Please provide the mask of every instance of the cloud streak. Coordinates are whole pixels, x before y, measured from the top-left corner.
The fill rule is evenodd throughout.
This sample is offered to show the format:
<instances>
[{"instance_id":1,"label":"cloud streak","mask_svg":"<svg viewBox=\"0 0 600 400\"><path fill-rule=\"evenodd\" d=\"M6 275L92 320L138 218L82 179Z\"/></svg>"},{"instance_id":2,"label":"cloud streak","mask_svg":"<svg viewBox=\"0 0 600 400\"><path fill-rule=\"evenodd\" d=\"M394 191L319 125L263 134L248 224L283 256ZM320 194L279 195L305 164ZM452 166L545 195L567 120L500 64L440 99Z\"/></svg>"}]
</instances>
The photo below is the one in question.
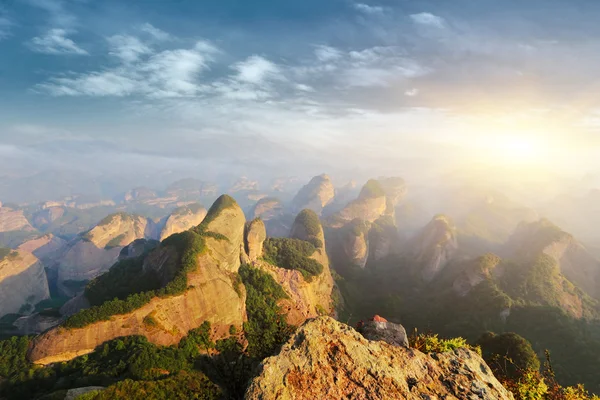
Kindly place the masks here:
<instances>
[{"instance_id":1,"label":"cloud streak","mask_svg":"<svg viewBox=\"0 0 600 400\"><path fill-rule=\"evenodd\" d=\"M82 55L86 55L89 53L80 47L72 40L66 36L70 33L63 29L51 29L42 36L34 37L31 41L27 43L28 47L33 51L39 53L57 55L61 54Z\"/></svg>"}]
</instances>

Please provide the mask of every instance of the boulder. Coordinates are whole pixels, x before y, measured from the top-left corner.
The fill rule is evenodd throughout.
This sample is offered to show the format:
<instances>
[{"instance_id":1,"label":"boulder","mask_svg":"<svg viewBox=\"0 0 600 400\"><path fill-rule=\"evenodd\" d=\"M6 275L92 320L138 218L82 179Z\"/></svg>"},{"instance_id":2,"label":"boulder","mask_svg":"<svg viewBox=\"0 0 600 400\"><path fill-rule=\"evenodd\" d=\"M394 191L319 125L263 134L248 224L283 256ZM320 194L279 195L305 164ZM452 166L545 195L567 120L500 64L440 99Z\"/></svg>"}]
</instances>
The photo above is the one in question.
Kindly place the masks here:
<instances>
[{"instance_id":1,"label":"boulder","mask_svg":"<svg viewBox=\"0 0 600 400\"><path fill-rule=\"evenodd\" d=\"M376 315L368 321L364 322L360 321L356 329L367 339L373 341L382 341L395 346L409 347L408 337L405 329L402 325L389 322L378 315Z\"/></svg>"}]
</instances>

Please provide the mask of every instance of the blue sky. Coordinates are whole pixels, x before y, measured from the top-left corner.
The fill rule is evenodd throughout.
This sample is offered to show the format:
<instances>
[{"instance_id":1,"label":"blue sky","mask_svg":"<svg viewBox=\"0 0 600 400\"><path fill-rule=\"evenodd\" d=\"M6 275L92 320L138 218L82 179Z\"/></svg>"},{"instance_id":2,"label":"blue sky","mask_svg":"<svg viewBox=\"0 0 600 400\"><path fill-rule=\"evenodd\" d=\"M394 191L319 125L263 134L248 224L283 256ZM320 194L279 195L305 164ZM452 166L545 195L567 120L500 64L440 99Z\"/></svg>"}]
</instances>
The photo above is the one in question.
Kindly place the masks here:
<instances>
[{"instance_id":1,"label":"blue sky","mask_svg":"<svg viewBox=\"0 0 600 400\"><path fill-rule=\"evenodd\" d=\"M333 169L359 173L390 173L428 169L440 171L483 162L491 166L510 165L570 174L599 173L600 75L600 3L592 0L496 1L487 0L387 1L196 1L0 0L0 169L9 174L26 174L48 169L70 168L111 173L142 169L146 171L204 169L252 174L278 173L311 174Z\"/></svg>"}]
</instances>

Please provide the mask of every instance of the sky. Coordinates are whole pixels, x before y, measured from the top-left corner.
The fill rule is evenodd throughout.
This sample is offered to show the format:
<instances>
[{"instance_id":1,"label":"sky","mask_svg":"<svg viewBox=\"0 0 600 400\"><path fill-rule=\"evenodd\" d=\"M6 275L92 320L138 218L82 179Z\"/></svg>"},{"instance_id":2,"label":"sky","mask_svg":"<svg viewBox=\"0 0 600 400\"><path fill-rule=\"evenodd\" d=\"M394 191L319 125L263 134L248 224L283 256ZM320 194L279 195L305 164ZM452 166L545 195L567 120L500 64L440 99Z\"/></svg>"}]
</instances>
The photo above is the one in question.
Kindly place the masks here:
<instances>
[{"instance_id":1,"label":"sky","mask_svg":"<svg viewBox=\"0 0 600 400\"><path fill-rule=\"evenodd\" d=\"M600 2L593 0L452 0L395 0L362 2L345 0L173 1L59 0L0 0L0 176L6 179L57 170L89 174L144 176L206 175L210 177L245 175L252 177L291 175L309 176L323 172L351 175L411 175L504 169L512 180L531 175L583 177L600 175Z\"/></svg>"}]
</instances>

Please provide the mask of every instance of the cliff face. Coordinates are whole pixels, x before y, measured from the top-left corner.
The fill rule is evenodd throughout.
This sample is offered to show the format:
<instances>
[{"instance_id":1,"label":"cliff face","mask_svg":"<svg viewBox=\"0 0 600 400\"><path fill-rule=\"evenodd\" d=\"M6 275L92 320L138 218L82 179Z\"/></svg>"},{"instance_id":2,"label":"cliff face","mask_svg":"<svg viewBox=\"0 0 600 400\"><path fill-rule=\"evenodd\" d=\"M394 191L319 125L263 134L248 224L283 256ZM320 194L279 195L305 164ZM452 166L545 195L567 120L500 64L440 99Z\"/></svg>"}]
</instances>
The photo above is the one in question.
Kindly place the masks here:
<instances>
[{"instance_id":1,"label":"cliff face","mask_svg":"<svg viewBox=\"0 0 600 400\"><path fill-rule=\"evenodd\" d=\"M245 241L245 248L250 261L255 261L262 255L263 251L263 244L267 237L265 225L262 220L256 219L251 221L246 224Z\"/></svg>"},{"instance_id":2,"label":"cliff face","mask_svg":"<svg viewBox=\"0 0 600 400\"><path fill-rule=\"evenodd\" d=\"M296 218L290 236L292 238L308 241L316 245L316 251L311 257L324 266L321 274L313 278L311 282L307 282L299 271L282 268L259 261L256 265L271 274L288 295L289 299L281 300L280 305L286 314L288 323L298 325L308 318L312 318L324 313L331 316L335 311L331 296L334 289L334 281L332 277L328 258L325 248L325 241L322 227L317 214L310 210L303 210Z\"/></svg>"},{"instance_id":3,"label":"cliff face","mask_svg":"<svg viewBox=\"0 0 600 400\"><path fill-rule=\"evenodd\" d=\"M120 336L135 335L144 335L153 343L163 345L177 344L190 330L199 326L205 321L209 321L216 329L217 336L226 336L231 324L240 329L246 317L245 308L245 290L243 286L235 287L233 276L239 266L240 248L243 243L244 223L243 213L235 202L226 204L218 200L214 209L209 212L210 220L206 227L207 231L227 237L220 240L206 237L206 250L197 259L197 270L188 274L188 290L179 295L165 298L155 298L141 308L124 315L116 315L107 321L100 321L81 328L68 329L57 327L36 338L28 357L35 363L44 364L68 360L82 354L88 353L104 342ZM149 253L143 264L143 270L154 270L164 282L172 277L174 268L178 264L180 256L174 248L162 246ZM151 326L143 321L149 315L157 322ZM230 260L234 252L236 261Z\"/></svg>"},{"instance_id":4,"label":"cliff face","mask_svg":"<svg viewBox=\"0 0 600 400\"><path fill-rule=\"evenodd\" d=\"M349 225L343 228L342 237L342 246L346 259L351 264L361 268L365 268L369 255L369 242L368 231L369 227L364 221L357 219L352 221Z\"/></svg>"},{"instance_id":5,"label":"cliff face","mask_svg":"<svg viewBox=\"0 0 600 400\"><path fill-rule=\"evenodd\" d=\"M116 247L109 249L99 248L91 242L80 240L75 240L60 258L58 269L58 281L59 285L63 282L69 280L81 281L82 280L89 280L107 271L118 259L122 247Z\"/></svg>"},{"instance_id":6,"label":"cliff face","mask_svg":"<svg viewBox=\"0 0 600 400\"><path fill-rule=\"evenodd\" d=\"M207 214L207 210L199 204L195 204L177 208L167 219L164 228L162 229L158 238L161 241L165 239L173 234L182 232L200 224Z\"/></svg>"},{"instance_id":7,"label":"cliff face","mask_svg":"<svg viewBox=\"0 0 600 400\"><path fill-rule=\"evenodd\" d=\"M363 187L357 199L348 204L347 206L333 216L332 221L329 225L335 228L339 228L348 222L358 218L369 222L373 222L386 213L388 206L388 201L383 186L377 180L369 180Z\"/></svg>"},{"instance_id":8,"label":"cliff face","mask_svg":"<svg viewBox=\"0 0 600 400\"><path fill-rule=\"evenodd\" d=\"M565 232L547 220L543 219L532 223L521 223L507 243L505 251L514 258L520 260L533 260L541 254L545 254L553 259L558 263L561 273L568 279L593 297L600 298L600 261L590 254L586 248L571 235Z\"/></svg>"},{"instance_id":9,"label":"cliff face","mask_svg":"<svg viewBox=\"0 0 600 400\"><path fill-rule=\"evenodd\" d=\"M122 247L127 245L137 239L147 237L147 230L151 230L151 225L146 218L139 216L122 213L118 213L107 217L83 236L84 238L92 243L98 248L113 247Z\"/></svg>"},{"instance_id":10,"label":"cliff face","mask_svg":"<svg viewBox=\"0 0 600 400\"><path fill-rule=\"evenodd\" d=\"M8 207L2 207L2 204L0 202L0 232L5 232L22 230L29 231L34 231L34 228L30 224L23 214L23 212L19 210L14 210Z\"/></svg>"},{"instance_id":11,"label":"cliff face","mask_svg":"<svg viewBox=\"0 0 600 400\"><path fill-rule=\"evenodd\" d=\"M292 201L292 207L294 212L297 212L303 209L309 209L320 215L324 207L332 201L335 195L335 189L328 175L324 174L312 178L310 182L301 189Z\"/></svg>"},{"instance_id":12,"label":"cliff face","mask_svg":"<svg viewBox=\"0 0 600 400\"><path fill-rule=\"evenodd\" d=\"M455 229L447 217L438 215L413 239L410 246L417 262L420 264L421 275L424 281L428 282L434 279L438 274L447 264L455 253L458 248L456 233Z\"/></svg>"},{"instance_id":13,"label":"cliff face","mask_svg":"<svg viewBox=\"0 0 600 400\"><path fill-rule=\"evenodd\" d=\"M514 398L497 380L481 357L473 351L462 349L447 353L427 355L409 348L393 346L381 341L369 341L353 329L328 317L319 317L304 324L276 356L268 358L263 362L261 374L253 380L246 393L246 399L266 400L273 399L338 399L345 398L379 400L390 399L478 398L507 400Z\"/></svg>"},{"instance_id":14,"label":"cliff face","mask_svg":"<svg viewBox=\"0 0 600 400\"><path fill-rule=\"evenodd\" d=\"M0 316L10 313L18 313L22 306L27 305L33 306L37 303L50 297L46 274L43 266L33 254L22 251L13 251L2 249L2 253L0 256Z\"/></svg>"},{"instance_id":15,"label":"cliff face","mask_svg":"<svg viewBox=\"0 0 600 400\"><path fill-rule=\"evenodd\" d=\"M297 225L302 226L307 237L321 239L321 244L312 257L323 265L324 271L310 282L306 282L300 272L276 267L261 261L258 257L264 238L264 227L261 223L250 224L245 233L245 221L242 210L229 196L224 196L216 201L201 226L207 234L204 238L206 249L197 259L197 270L188 274L188 289L180 295L164 298L155 298L141 308L124 315L116 315L107 321L100 321L81 328L68 329L57 327L36 338L29 354L29 359L38 364L45 364L68 360L91 351L104 342L120 336L133 335L144 335L153 343L164 345L176 344L191 330L207 320L216 328L217 337L227 336L231 324L240 329L246 317L244 284L234 284L241 258L270 273L282 286L291 299L282 300L281 307L288 313L288 322L299 325L307 318L314 317L322 313L333 313L331 294L334 286L324 246L323 232L319 223L315 233L313 224L306 227L305 222L314 220L300 218ZM163 244L149 253L144 259L143 271L153 270L164 285L172 278L180 257L175 248ZM143 321L148 315L157 322L151 326ZM255 259L251 261L245 250L245 244ZM80 298L72 308L79 309Z\"/></svg>"},{"instance_id":16,"label":"cliff face","mask_svg":"<svg viewBox=\"0 0 600 400\"><path fill-rule=\"evenodd\" d=\"M64 249L67 243L66 241L51 234L48 234L41 237L27 241L18 247L19 250L31 253L46 264L48 262L47 266L48 266L57 260L56 259Z\"/></svg>"}]
</instances>

